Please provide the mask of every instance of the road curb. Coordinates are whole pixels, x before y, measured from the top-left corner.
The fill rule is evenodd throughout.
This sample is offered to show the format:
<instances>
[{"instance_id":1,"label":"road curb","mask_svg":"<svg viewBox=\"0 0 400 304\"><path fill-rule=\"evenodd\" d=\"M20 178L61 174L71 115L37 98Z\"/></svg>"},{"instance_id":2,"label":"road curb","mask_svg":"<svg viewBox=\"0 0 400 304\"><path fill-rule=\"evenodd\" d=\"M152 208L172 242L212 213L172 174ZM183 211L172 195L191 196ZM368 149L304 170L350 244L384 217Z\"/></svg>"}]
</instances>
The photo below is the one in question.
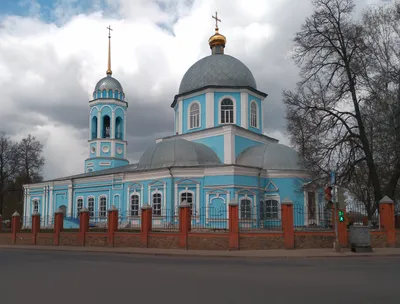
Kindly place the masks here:
<instances>
[{"instance_id":1,"label":"road curb","mask_svg":"<svg viewBox=\"0 0 400 304\"><path fill-rule=\"evenodd\" d=\"M258 259L262 259L285 258L285 259L296 258L300 259L303 258L358 258L364 258L368 257L372 258L381 257L399 257L400 253L374 253L362 254L358 253L353 254L350 252L319 254L290 255L285 254L279 255L280 254L260 256L244 255L218 254L206 253L208 254L202 254L190 251L174 252L136 251L126 251L93 249L89 247L83 247L83 249L72 247L73 248L65 247L39 247L31 246L33 247L25 246L0 246L0 249L13 250L29 250L42 251L65 252L93 253L104 254L113 254L130 255L149 256L172 257L185 257L208 258L221 258Z\"/></svg>"}]
</instances>

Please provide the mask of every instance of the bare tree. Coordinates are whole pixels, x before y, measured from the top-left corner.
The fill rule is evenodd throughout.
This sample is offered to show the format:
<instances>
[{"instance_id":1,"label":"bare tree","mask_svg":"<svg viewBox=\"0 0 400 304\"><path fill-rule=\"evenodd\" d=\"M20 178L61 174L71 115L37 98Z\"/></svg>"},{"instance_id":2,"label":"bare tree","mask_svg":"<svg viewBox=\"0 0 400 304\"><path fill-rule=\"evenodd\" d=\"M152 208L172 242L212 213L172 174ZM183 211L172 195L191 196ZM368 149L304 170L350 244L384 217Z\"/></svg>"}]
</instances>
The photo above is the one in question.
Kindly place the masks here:
<instances>
[{"instance_id":1,"label":"bare tree","mask_svg":"<svg viewBox=\"0 0 400 304\"><path fill-rule=\"evenodd\" d=\"M4 132L0 132L0 215L3 211L4 201L5 194L10 184L17 173L15 169L17 166L18 159L17 158L17 149L16 145Z\"/></svg>"},{"instance_id":2,"label":"bare tree","mask_svg":"<svg viewBox=\"0 0 400 304\"><path fill-rule=\"evenodd\" d=\"M287 111L288 128L292 143L299 149L310 169L325 177L331 169L338 171L338 177L341 182L350 185L357 185L361 182L365 184L359 192L360 196L369 201L369 212L373 213L379 200L386 194L393 197L400 174L400 157L390 157L391 165L387 167L388 159L388 144L383 148L382 143L395 141L394 133L383 128L385 119L387 125L387 115L377 115L378 103L375 102L377 96L386 101L387 89L383 95L381 90L377 90L373 79L381 86L384 81L377 76L384 78L384 72L371 66L376 63L371 60L371 56L382 57L369 46L365 27L351 19L355 5L352 0L314 0L314 12L304 23L295 38L295 47L293 57L301 69L301 79L295 92L287 91L283 93ZM379 140L383 136L387 137Z\"/></svg>"},{"instance_id":3,"label":"bare tree","mask_svg":"<svg viewBox=\"0 0 400 304\"><path fill-rule=\"evenodd\" d=\"M43 149L43 145L34 137L29 134L27 138L22 139L22 140L19 144L19 151L20 171L20 175L24 183L31 183L38 182L42 181L42 172L45 161L42 155Z\"/></svg>"}]
</instances>

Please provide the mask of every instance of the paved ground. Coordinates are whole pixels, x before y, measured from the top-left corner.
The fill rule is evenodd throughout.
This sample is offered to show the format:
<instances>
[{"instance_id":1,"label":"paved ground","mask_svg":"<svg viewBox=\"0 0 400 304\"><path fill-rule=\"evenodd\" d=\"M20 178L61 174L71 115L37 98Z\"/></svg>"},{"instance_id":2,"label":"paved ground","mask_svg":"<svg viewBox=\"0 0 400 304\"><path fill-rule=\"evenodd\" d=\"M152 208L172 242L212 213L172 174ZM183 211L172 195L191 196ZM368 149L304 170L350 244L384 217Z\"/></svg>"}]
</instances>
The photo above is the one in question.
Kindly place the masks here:
<instances>
[{"instance_id":1,"label":"paved ground","mask_svg":"<svg viewBox=\"0 0 400 304\"><path fill-rule=\"evenodd\" d=\"M98 304L107 303L194 303L289 303L294 300L298 303L345 303L400 303L400 257L360 257L349 259L338 258L244 259L235 257L230 259L214 258L148 256L102 253L0 249L0 298L2 303L77 303L94 303Z\"/></svg>"},{"instance_id":2,"label":"paved ground","mask_svg":"<svg viewBox=\"0 0 400 304\"><path fill-rule=\"evenodd\" d=\"M128 248L106 247L92 247L66 246L12 245L0 245L0 250L5 249L21 249L49 251L93 252L133 254L145 255L178 256L221 257L266 258L271 258L276 257L280 258L307 257L337 257L386 256L400 256L400 248L374 248L372 253L355 253L351 252L347 249L342 249L342 252L335 252L333 248L311 249L305 249L287 250L283 249L271 250L241 250L235 251L219 250L194 250L172 249L142 248Z\"/></svg>"}]
</instances>

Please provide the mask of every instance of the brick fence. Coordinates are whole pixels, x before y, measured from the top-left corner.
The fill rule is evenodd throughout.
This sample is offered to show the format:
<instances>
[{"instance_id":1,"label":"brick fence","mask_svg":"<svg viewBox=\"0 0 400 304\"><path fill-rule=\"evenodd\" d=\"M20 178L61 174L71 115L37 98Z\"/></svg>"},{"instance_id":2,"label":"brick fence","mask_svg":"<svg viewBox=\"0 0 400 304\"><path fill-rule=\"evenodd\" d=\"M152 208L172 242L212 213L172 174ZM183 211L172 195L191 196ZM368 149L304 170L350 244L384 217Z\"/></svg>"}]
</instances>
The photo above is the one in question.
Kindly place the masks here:
<instances>
[{"instance_id":1,"label":"brick fence","mask_svg":"<svg viewBox=\"0 0 400 304\"><path fill-rule=\"evenodd\" d=\"M282 203L282 229L278 231L244 231L239 228L239 212L237 203L230 203L229 208L229 228L225 233L208 231L204 232L193 231L191 225L191 207L186 204L181 204L179 210L179 230L175 232L165 232L152 230L152 208L148 205L143 206L141 212L141 224L140 231L134 232L118 231L118 211L113 207L108 211L107 228L102 232L92 232L89 223L89 211L85 208L80 211L80 225L79 230L63 230L63 212L59 209L54 215L54 230L40 230L40 214L36 213L32 214L32 224L30 232L21 230L21 219L18 213L13 214L11 232L1 231L2 224L0 220L0 245L13 245L84 246L154 248L173 249L234 250L292 249L319 248L332 248L335 240L335 232L310 230L299 231L295 229L293 217L293 203L285 199ZM380 230L371 230L371 239L372 247L400 247L400 230L395 229L393 201L387 200L382 200L379 207L380 211ZM338 238L342 247L348 247L348 239L347 218L344 211L346 221L338 223Z\"/></svg>"}]
</instances>

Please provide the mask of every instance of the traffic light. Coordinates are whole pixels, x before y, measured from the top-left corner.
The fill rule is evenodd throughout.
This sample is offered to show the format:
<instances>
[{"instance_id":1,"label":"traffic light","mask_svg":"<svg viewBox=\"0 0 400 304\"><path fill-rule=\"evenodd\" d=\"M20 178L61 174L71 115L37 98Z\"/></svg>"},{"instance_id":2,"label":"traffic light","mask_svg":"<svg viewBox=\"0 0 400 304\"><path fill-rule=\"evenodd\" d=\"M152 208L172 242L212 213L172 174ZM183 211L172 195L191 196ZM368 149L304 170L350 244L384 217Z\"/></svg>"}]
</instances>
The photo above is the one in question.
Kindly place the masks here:
<instances>
[{"instance_id":1,"label":"traffic light","mask_svg":"<svg viewBox=\"0 0 400 304\"><path fill-rule=\"evenodd\" d=\"M326 186L328 187L325 187L324 191L325 195L324 194L325 199L328 203L332 203L332 189L334 189L330 186Z\"/></svg>"},{"instance_id":2,"label":"traffic light","mask_svg":"<svg viewBox=\"0 0 400 304\"><path fill-rule=\"evenodd\" d=\"M341 210L338 211L339 222L344 222L344 212Z\"/></svg>"}]
</instances>

